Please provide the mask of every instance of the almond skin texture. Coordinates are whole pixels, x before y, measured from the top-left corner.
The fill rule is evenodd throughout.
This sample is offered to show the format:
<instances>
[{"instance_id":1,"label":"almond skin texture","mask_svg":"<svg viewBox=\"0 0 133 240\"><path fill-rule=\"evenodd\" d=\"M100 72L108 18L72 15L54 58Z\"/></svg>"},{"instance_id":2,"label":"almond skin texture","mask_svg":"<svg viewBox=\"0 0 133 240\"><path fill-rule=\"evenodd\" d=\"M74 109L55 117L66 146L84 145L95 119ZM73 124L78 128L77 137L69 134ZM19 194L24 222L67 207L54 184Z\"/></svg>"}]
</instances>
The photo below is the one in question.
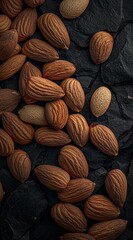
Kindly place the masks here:
<instances>
[{"instance_id":1,"label":"almond skin texture","mask_svg":"<svg viewBox=\"0 0 133 240\"><path fill-rule=\"evenodd\" d=\"M30 159L28 155L25 151L21 150L15 150L7 159L7 164L9 169L11 173L14 177L15 178L22 183L24 183L29 177L31 169L31 163Z\"/></svg>"},{"instance_id":2,"label":"almond skin texture","mask_svg":"<svg viewBox=\"0 0 133 240\"><path fill-rule=\"evenodd\" d=\"M22 53L26 55L28 57L36 61L39 61L44 63L49 62L51 62L55 60L59 59L59 56L57 52L52 46L45 42L39 39L31 39L26 42L25 43L22 48Z\"/></svg>"},{"instance_id":3,"label":"almond skin texture","mask_svg":"<svg viewBox=\"0 0 133 240\"><path fill-rule=\"evenodd\" d=\"M4 128L7 133L11 136L15 143L17 143L21 145L25 145L30 143L33 140L34 136L34 130L32 126L28 124L21 121L18 116L12 113L6 112L2 114L2 123Z\"/></svg>"},{"instance_id":4,"label":"almond skin texture","mask_svg":"<svg viewBox=\"0 0 133 240\"><path fill-rule=\"evenodd\" d=\"M71 204L67 203L59 203L55 205L54 205L51 210L51 215L55 222L65 229L71 232L81 232L79 233L86 231L87 227L87 222L85 217L82 211L77 207Z\"/></svg>"},{"instance_id":5,"label":"almond skin texture","mask_svg":"<svg viewBox=\"0 0 133 240\"><path fill-rule=\"evenodd\" d=\"M126 229L127 223L127 221L122 219L114 219L116 220L112 220L99 223L92 225L93 226L89 228L88 233L89 234L93 236L96 240L114 240L118 238Z\"/></svg>"},{"instance_id":6,"label":"almond skin texture","mask_svg":"<svg viewBox=\"0 0 133 240\"><path fill-rule=\"evenodd\" d=\"M70 46L70 38L67 30L64 24L60 18L56 15L53 13L46 13L42 15L41 15L38 20L38 26L42 34L48 42L52 45L57 48L68 50Z\"/></svg>"},{"instance_id":7,"label":"almond skin texture","mask_svg":"<svg viewBox=\"0 0 133 240\"><path fill-rule=\"evenodd\" d=\"M68 145L61 148L58 158L58 160L60 167L67 171L72 178L84 178L88 176L89 170L88 164L86 159L84 155L80 149L76 147L71 145Z\"/></svg>"},{"instance_id":8,"label":"almond skin texture","mask_svg":"<svg viewBox=\"0 0 133 240\"><path fill-rule=\"evenodd\" d=\"M109 199L102 195L98 194L96 194L87 199L84 206L84 212L87 217L94 220L99 221L105 221L114 219L118 217L120 213L120 209L114 205L114 203Z\"/></svg>"},{"instance_id":9,"label":"almond skin texture","mask_svg":"<svg viewBox=\"0 0 133 240\"><path fill-rule=\"evenodd\" d=\"M76 69L76 67L71 62L63 60L57 60L51 63L48 63L44 64L43 69L43 77L46 78L50 79L51 80L62 80L67 78L71 76L75 73Z\"/></svg>"},{"instance_id":10,"label":"almond skin texture","mask_svg":"<svg viewBox=\"0 0 133 240\"><path fill-rule=\"evenodd\" d=\"M16 55L12 57L11 57L0 65L0 81L6 80L14 75L20 70L24 63L26 59L26 56L22 54L17 54L19 55Z\"/></svg>"},{"instance_id":11,"label":"almond skin texture","mask_svg":"<svg viewBox=\"0 0 133 240\"><path fill-rule=\"evenodd\" d=\"M70 114L66 127L68 132L71 138L75 144L81 147L83 147L88 142L89 136L89 126L85 118L80 114L72 114L71 116Z\"/></svg>"},{"instance_id":12,"label":"almond skin texture","mask_svg":"<svg viewBox=\"0 0 133 240\"><path fill-rule=\"evenodd\" d=\"M20 73L19 82L19 90L21 94L22 97L27 104L30 104L35 102L37 101L33 99L27 95L26 90L28 83L28 82L31 77L31 76L42 77L41 71L35 66L29 62L26 62L23 66Z\"/></svg>"},{"instance_id":13,"label":"almond skin texture","mask_svg":"<svg viewBox=\"0 0 133 240\"><path fill-rule=\"evenodd\" d=\"M36 176L41 183L48 188L52 190L59 191L67 187L68 184L70 180L70 177L68 173L60 168L55 166L49 165L41 165L35 168L35 172Z\"/></svg>"},{"instance_id":14,"label":"almond skin texture","mask_svg":"<svg viewBox=\"0 0 133 240\"><path fill-rule=\"evenodd\" d=\"M31 77L29 81L28 82L26 90L27 95L33 99L35 99L37 101L53 101L62 98L64 95L64 93L61 87L55 83L47 79L39 77Z\"/></svg>"},{"instance_id":15,"label":"almond skin texture","mask_svg":"<svg viewBox=\"0 0 133 240\"><path fill-rule=\"evenodd\" d=\"M92 123L90 126L90 138L93 144L104 153L110 156L116 156L118 155L119 145L118 147L118 142L113 132L107 127L103 125L95 123Z\"/></svg>"},{"instance_id":16,"label":"almond skin texture","mask_svg":"<svg viewBox=\"0 0 133 240\"><path fill-rule=\"evenodd\" d=\"M74 1L67 0L63 0L60 5L60 8L59 8L61 15L65 18L70 19L74 19L79 17L86 9L90 1L91 0L72 0Z\"/></svg>"},{"instance_id":17,"label":"almond skin texture","mask_svg":"<svg viewBox=\"0 0 133 240\"><path fill-rule=\"evenodd\" d=\"M104 62L110 57L113 47L113 43L114 41L112 35L107 32L101 31L96 33L95 33L92 37L90 41L89 49L90 53L92 59L95 64L100 64Z\"/></svg>"},{"instance_id":18,"label":"almond skin texture","mask_svg":"<svg viewBox=\"0 0 133 240\"><path fill-rule=\"evenodd\" d=\"M20 54L21 48L22 47L18 44L16 44L16 46L12 53L10 57L17 55L19 52Z\"/></svg>"},{"instance_id":19,"label":"almond skin texture","mask_svg":"<svg viewBox=\"0 0 133 240\"><path fill-rule=\"evenodd\" d=\"M123 207L124 204L126 200L127 192L127 180L125 174L119 169L113 169L108 173L105 181L106 191L107 191L109 196L111 199L117 206L122 207Z\"/></svg>"},{"instance_id":20,"label":"almond skin texture","mask_svg":"<svg viewBox=\"0 0 133 240\"><path fill-rule=\"evenodd\" d=\"M74 179L70 180L70 181L65 189L59 192L58 193L58 197L62 202L75 203L83 200L89 197L93 192L95 188L95 183L91 181L88 179L82 178L78 178L80 179Z\"/></svg>"},{"instance_id":21,"label":"almond skin texture","mask_svg":"<svg viewBox=\"0 0 133 240\"><path fill-rule=\"evenodd\" d=\"M35 125L44 126L48 125L47 121L46 120L45 112L44 107L37 105L26 105L21 109L20 109L18 113L21 120L28 123Z\"/></svg>"},{"instance_id":22,"label":"almond skin texture","mask_svg":"<svg viewBox=\"0 0 133 240\"><path fill-rule=\"evenodd\" d=\"M35 133L35 138L36 142L42 145L52 147L63 146L68 144L72 141L71 140L68 134L62 130L55 130L51 128L47 127L41 127L43 128L39 128Z\"/></svg>"},{"instance_id":23,"label":"almond skin texture","mask_svg":"<svg viewBox=\"0 0 133 240\"><path fill-rule=\"evenodd\" d=\"M21 12L23 5L23 1L21 0L1 0L0 5L0 7L3 13L7 15L9 18L13 18L18 15L19 12Z\"/></svg>"},{"instance_id":24,"label":"almond skin texture","mask_svg":"<svg viewBox=\"0 0 133 240\"><path fill-rule=\"evenodd\" d=\"M0 184L0 202L1 202L4 196L4 192L3 187L1 181Z\"/></svg>"},{"instance_id":25,"label":"almond skin texture","mask_svg":"<svg viewBox=\"0 0 133 240\"><path fill-rule=\"evenodd\" d=\"M46 119L49 125L53 127L55 129L60 129L64 128L68 120L68 118L69 114L68 109L64 101L60 99L52 102L50 102L46 103L45 107L45 111Z\"/></svg>"},{"instance_id":26,"label":"almond skin texture","mask_svg":"<svg viewBox=\"0 0 133 240\"><path fill-rule=\"evenodd\" d=\"M7 156L13 153L14 149L14 143L10 136L2 129L0 129L0 156Z\"/></svg>"},{"instance_id":27,"label":"almond skin texture","mask_svg":"<svg viewBox=\"0 0 133 240\"><path fill-rule=\"evenodd\" d=\"M111 91L106 87L102 86L95 90L95 91L92 96L90 101L90 105L91 111L95 117L98 117L103 115L107 110L108 109L111 102L112 94L111 96Z\"/></svg>"},{"instance_id":28,"label":"almond skin texture","mask_svg":"<svg viewBox=\"0 0 133 240\"><path fill-rule=\"evenodd\" d=\"M11 23L11 21L9 17L3 14L1 14L0 17L0 36L5 32L10 29L12 21Z\"/></svg>"},{"instance_id":29,"label":"almond skin texture","mask_svg":"<svg viewBox=\"0 0 133 240\"><path fill-rule=\"evenodd\" d=\"M66 104L67 104L70 109L76 112L80 112L84 106L85 102L85 96L84 91L79 81L74 78L70 78L66 79L62 82L60 86L61 86L65 93L64 100Z\"/></svg>"},{"instance_id":30,"label":"almond skin texture","mask_svg":"<svg viewBox=\"0 0 133 240\"><path fill-rule=\"evenodd\" d=\"M18 33L18 41L20 42L25 40L31 37L34 33L36 29L37 15L36 9L34 8L27 8L25 9L20 13L19 14L14 20L11 26L12 29L16 29Z\"/></svg>"},{"instance_id":31,"label":"almond skin texture","mask_svg":"<svg viewBox=\"0 0 133 240\"><path fill-rule=\"evenodd\" d=\"M87 234L83 233L67 233L65 234L61 236L60 235L60 240L95 240L93 237Z\"/></svg>"},{"instance_id":32,"label":"almond skin texture","mask_svg":"<svg viewBox=\"0 0 133 240\"><path fill-rule=\"evenodd\" d=\"M20 101L21 97L18 91L17 91L13 89L0 89L0 117L2 113L2 112L6 111L11 112L16 108Z\"/></svg>"},{"instance_id":33,"label":"almond skin texture","mask_svg":"<svg viewBox=\"0 0 133 240\"><path fill-rule=\"evenodd\" d=\"M25 0L26 4L30 7L36 7L43 4L45 1L46 0Z\"/></svg>"}]
</instances>

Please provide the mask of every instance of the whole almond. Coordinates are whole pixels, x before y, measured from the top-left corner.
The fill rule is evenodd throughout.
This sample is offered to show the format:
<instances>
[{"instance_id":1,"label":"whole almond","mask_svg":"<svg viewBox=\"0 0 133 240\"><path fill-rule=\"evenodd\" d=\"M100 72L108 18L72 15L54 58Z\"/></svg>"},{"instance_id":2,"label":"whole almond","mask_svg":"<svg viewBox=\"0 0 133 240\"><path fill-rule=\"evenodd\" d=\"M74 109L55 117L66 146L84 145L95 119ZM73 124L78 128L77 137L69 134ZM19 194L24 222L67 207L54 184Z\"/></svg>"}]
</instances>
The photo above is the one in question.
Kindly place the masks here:
<instances>
[{"instance_id":1,"label":"whole almond","mask_svg":"<svg viewBox=\"0 0 133 240\"><path fill-rule=\"evenodd\" d=\"M102 86L95 90L91 98L90 103L91 112L92 112L94 116L98 117L103 115L107 110L108 109L111 102L111 97L112 99L111 92L107 87Z\"/></svg>"},{"instance_id":2,"label":"whole almond","mask_svg":"<svg viewBox=\"0 0 133 240\"><path fill-rule=\"evenodd\" d=\"M9 17L3 14L0 14L0 36L5 32L10 29L12 21L11 23L11 21Z\"/></svg>"},{"instance_id":3,"label":"whole almond","mask_svg":"<svg viewBox=\"0 0 133 240\"><path fill-rule=\"evenodd\" d=\"M69 78L67 79L66 79L62 82L60 86L61 86L65 93L64 100L66 104L67 104L69 108L76 112L80 112L84 106L85 102L85 96L84 91L80 83L77 79L73 78Z\"/></svg>"},{"instance_id":4,"label":"whole almond","mask_svg":"<svg viewBox=\"0 0 133 240\"><path fill-rule=\"evenodd\" d=\"M105 182L106 189L108 193L109 196L116 205L120 207L124 207L123 206L126 200L127 192L127 180L125 174L119 169L114 169L108 172Z\"/></svg>"},{"instance_id":5,"label":"whole almond","mask_svg":"<svg viewBox=\"0 0 133 240\"><path fill-rule=\"evenodd\" d=\"M25 0L26 4L30 7L36 7L43 4L45 1L46 0Z\"/></svg>"},{"instance_id":6,"label":"whole almond","mask_svg":"<svg viewBox=\"0 0 133 240\"><path fill-rule=\"evenodd\" d=\"M59 58L59 56L57 52L52 46L45 42L39 39L31 39L26 42L25 43L22 48L22 53L26 55L28 57L36 61L45 62L43 63L47 62L51 62Z\"/></svg>"},{"instance_id":7,"label":"whole almond","mask_svg":"<svg viewBox=\"0 0 133 240\"><path fill-rule=\"evenodd\" d=\"M69 144L71 141L71 140L68 134L62 130L55 130L51 128L47 127L41 127L43 128L39 128L35 133L35 138L36 142L45 146L53 147L62 146Z\"/></svg>"},{"instance_id":8,"label":"whole almond","mask_svg":"<svg viewBox=\"0 0 133 240\"><path fill-rule=\"evenodd\" d=\"M2 129L0 129L0 156L7 156L13 153L14 149L14 143L10 136Z\"/></svg>"},{"instance_id":9,"label":"whole almond","mask_svg":"<svg viewBox=\"0 0 133 240\"><path fill-rule=\"evenodd\" d=\"M62 98L64 96L64 92L60 86L53 82L47 79L39 77L31 77L28 82L26 90L27 95L31 98L36 100L37 101L53 101Z\"/></svg>"},{"instance_id":10,"label":"whole almond","mask_svg":"<svg viewBox=\"0 0 133 240\"><path fill-rule=\"evenodd\" d=\"M20 120L18 116L14 114L9 112L6 112L2 114L2 123L4 128L7 133L11 136L15 143L17 143L21 145L25 145L30 143L33 140L34 136L34 130L32 126Z\"/></svg>"},{"instance_id":11,"label":"whole almond","mask_svg":"<svg viewBox=\"0 0 133 240\"><path fill-rule=\"evenodd\" d=\"M71 62L63 60L57 60L51 63L48 63L44 64L43 69L43 77L47 78L51 80L62 80L67 78L71 76L75 73L76 69L76 67Z\"/></svg>"},{"instance_id":12,"label":"whole almond","mask_svg":"<svg viewBox=\"0 0 133 240\"><path fill-rule=\"evenodd\" d=\"M44 107L38 105L34 105L30 104L32 105L26 105L21 109L20 109L18 113L21 120L28 123L35 125L44 126L48 125L47 121L46 120L45 112Z\"/></svg>"},{"instance_id":13,"label":"whole almond","mask_svg":"<svg viewBox=\"0 0 133 240\"><path fill-rule=\"evenodd\" d=\"M12 29L16 29L18 33L18 41L20 42L25 40L29 38L33 35L36 30L37 14L36 9L34 8L27 8L25 9L20 13L19 14L14 20L12 23L11 27Z\"/></svg>"},{"instance_id":14,"label":"whole almond","mask_svg":"<svg viewBox=\"0 0 133 240\"><path fill-rule=\"evenodd\" d=\"M122 219L116 219L114 220L106 221L92 225L93 226L89 228L88 233L89 234L93 236L96 240L114 240L118 238L125 230L127 225L127 221Z\"/></svg>"},{"instance_id":15,"label":"whole almond","mask_svg":"<svg viewBox=\"0 0 133 240\"><path fill-rule=\"evenodd\" d=\"M6 80L11 77L20 70L24 63L26 59L26 56L22 54L18 54L18 55L13 56L8 59L0 65L0 81Z\"/></svg>"},{"instance_id":16,"label":"whole almond","mask_svg":"<svg viewBox=\"0 0 133 240\"><path fill-rule=\"evenodd\" d=\"M70 180L70 177L68 173L62 169L56 166L48 165L41 165L37 167L36 167L34 171L35 171L36 176L41 183L48 188L52 190L59 191L67 187L68 184Z\"/></svg>"},{"instance_id":17,"label":"whole almond","mask_svg":"<svg viewBox=\"0 0 133 240\"><path fill-rule=\"evenodd\" d=\"M15 150L14 151L8 158L7 156L7 164L9 169L11 173L16 179L22 183L26 181L29 177L31 169L31 163L30 159L28 155L25 151L21 150L17 150L19 149Z\"/></svg>"},{"instance_id":18,"label":"whole almond","mask_svg":"<svg viewBox=\"0 0 133 240\"><path fill-rule=\"evenodd\" d=\"M87 217L94 220L99 221L105 221L117 218L120 214L120 209L114 205L114 203L109 199L103 195L99 194L97 194L88 198L85 203L84 208L84 212Z\"/></svg>"},{"instance_id":19,"label":"whole almond","mask_svg":"<svg viewBox=\"0 0 133 240\"><path fill-rule=\"evenodd\" d=\"M51 215L55 222L65 229L71 232L81 232L79 233L86 231L87 227L87 222L85 217L83 213L78 207L68 203L59 203L55 205L54 205L51 210Z\"/></svg>"},{"instance_id":20,"label":"whole almond","mask_svg":"<svg viewBox=\"0 0 133 240\"><path fill-rule=\"evenodd\" d=\"M69 134L74 143L79 146L82 147L87 144L89 137L89 126L85 118L80 114L73 114L69 116L68 121L66 127Z\"/></svg>"},{"instance_id":21,"label":"whole almond","mask_svg":"<svg viewBox=\"0 0 133 240\"><path fill-rule=\"evenodd\" d=\"M64 128L68 120L68 118L69 114L68 109L65 103L62 99L60 99L58 100L46 103L45 107L45 111L46 119L49 125L56 129L60 129Z\"/></svg>"},{"instance_id":22,"label":"whole almond","mask_svg":"<svg viewBox=\"0 0 133 240\"><path fill-rule=\"evenodd\" d=\"M95 183L91 181L88 179L82 178L78 178L80 179L71 179L66 188L59 192L58 193L58 198L63 202L74 203L79 202L86 199L87 198L92 194L95 188Z\"/></svg>"},{"instance_id":23,"label":"whole almond","mask_svg":"<svg viewBox=\"0 0 133 240\"><path fill-rule=\"evenodd\" d=\"M90 53L92 59L95 64L100 64L104 62L110 57L113 47L114 40L113 39L112 35L109 33L104 31L100 31L100 32L95 33L92 37L90 41L89 49Z\"/></svg>"},{"instance_id":24,"label":"whole almond","mask_svg":"<svg viewBox=\"0 0 133 240\"><path fill-rule=\"evenodd\" d=\"M3 13L7 15L9 18L13 18L17 15L18 15L19 12L21 12L23 5L23 0L1 0L0 5L0 7Z\"/></svg>"},{"instance_id":25,"label":"whole almond","mask_svg":"<svg viewBox=\"0 0 133 240\"><path fill-rule=\"evenodd\" d=\"M86 9L90 1L91 0L72 0L74 1L68 0L63 0L60 5L60 12L63 17L69 19L74 19L80 16Z\"/></svg>"},{"instance_id":26,"label":"whole almond","mask_svg":"<svg viewBox=\"0 0 133 240\"><path fill-rule=\"evenodd\" d=\"M64 234L65 235L60 236L60 240L95 240L91 235L83 233L68 233Z\"/></svg>"},{"instance_id":27,"label":"whole almond","mask_svg":"<svg viewBox=\"0 0 133 240\"><path fill-rule=\"evenodd\" d=\"M0 184L0 203L2 201L4 196L4 192L3 187L1 181Z\"/></svg>"},{"instance_id":28,"label":"whole almond","mask_svg":"<svg viewBox=\"0 0 133 240\"><path fill-rule=\"evenodd\" d=\"M18 44L16 44L16 46L12 53L10 57L17 55L19 52L20 54L21 48L22 47Z\"/></svg>"},{"instance_id":29,"label":"whole almond","mask_svg":"<svg viewBox=\"0 0 133 240\"><path fill-rule=\"evenodd\" d=\"M104 153L110 156L116 156L118 155L119 147L118 142L113 132L107 127L103 125L95 123L92 123L90 126L90 138L93 144Z\"/></svg>"},{"instance_id":30,"label":"whole almond","mask_svg":"<svg viewBox=\"0 0 133 240\"><path fill-rule=\"evenodd\" d=\"M68 50L70 46L70 38L67 30L64 24L60 18L56 15L53 13L46 13L42 15L38 18L38 26L42 34L48 42L52 45L57 48L64 49Z\"/></svg>"},{"instance_id":31,"label":"whole almond","mask_svg":"<svg viewBox=\"0 0 133 240\"><path fill-rule=\"evenodd\" d=\"M67 171L72 178L80 178L87 177L89 172L89 169L87 161L84 155L80 149L72 145L68 145L61 148L58 158L59 165L62 166L60 167Z\"/></svg>"}]
</instances>

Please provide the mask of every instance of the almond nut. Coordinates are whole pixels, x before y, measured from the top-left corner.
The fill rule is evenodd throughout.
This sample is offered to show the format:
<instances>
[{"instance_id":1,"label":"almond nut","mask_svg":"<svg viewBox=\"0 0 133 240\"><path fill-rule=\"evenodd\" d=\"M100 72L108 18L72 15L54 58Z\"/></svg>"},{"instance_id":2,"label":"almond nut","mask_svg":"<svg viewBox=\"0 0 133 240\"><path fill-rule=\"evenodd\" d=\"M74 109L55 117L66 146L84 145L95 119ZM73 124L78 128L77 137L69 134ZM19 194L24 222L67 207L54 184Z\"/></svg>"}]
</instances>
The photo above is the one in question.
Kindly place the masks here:
<instances>
[{"instance_id":1,"label":"almond nut","mask_svg":"<svg viewBox=\"0 0 133 240\"><path fill-rule=\"evenodd\" d=\"M45 1L46 0L25 0L26 4L30 7L36 7L43 4Z\"/></svg>"},{"instance_id":2,"label":"almond nut","mask_svg":"<svg viewBox=\"0 0 133 240\"><path fill-rule=\"evenodd\" d=\"M9 17L3 14L1 14L0 17L0 36L5 32L10 29L12 21L11 23L11 21Z\"/></svg>"},{"instance_id":3,"label":"almond nut","mask_svg":"<svg viewBox=\"0 0 133 240\"><path fill-rule=\"evenodd\" d=\"M10 136L2 129L0 129L0 156L7 156L13 153L14 149L14 143Z\"/></svg>"},{"instance_id":4,"label":"almond nut","mask_svg":"<svg viewBox=\"0 0 133 240\"><path fill-rule=\"evenodd\" d=\"M12 53L10 57L17 55L19 52L20 54L21 48L22 47L18 44L16 44L16 46Z\"/></svg>"},{"instance_id":5,"label":"almond nut","mask_svg":"<svg viewBox=\"0 0 133 240\"><path fill-rule=\"evenodd\" d=\"M13 18L17 15L18 15L19 12L21 12L23 5L23 0L1 0L0 5L0 7L3 13L7 15L9 18Z\"/></svg>"},{"instance_id":6,"label":"almond nut","mask_svg":"<svg viewBox=\"0 0 133 240\"><path fill-rule=\"evenodd\" d=\"M64 234L65 235L60 236L60 240L95 240L91 235L83 233L68 233Z\"/></svg>"}]
</instances>

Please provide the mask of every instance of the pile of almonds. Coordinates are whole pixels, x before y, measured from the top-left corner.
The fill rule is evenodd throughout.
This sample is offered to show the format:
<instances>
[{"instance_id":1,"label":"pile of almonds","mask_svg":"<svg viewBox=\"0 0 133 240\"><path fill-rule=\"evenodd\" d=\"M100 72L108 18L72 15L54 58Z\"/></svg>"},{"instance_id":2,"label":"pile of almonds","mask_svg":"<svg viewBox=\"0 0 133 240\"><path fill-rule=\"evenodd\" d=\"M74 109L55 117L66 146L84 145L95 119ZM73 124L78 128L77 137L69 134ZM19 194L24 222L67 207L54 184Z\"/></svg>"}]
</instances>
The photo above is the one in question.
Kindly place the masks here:
<instances>
[{"instance_id":1,"label":"pile of almonds","mask_svg":"<svg viewBox=\"0 0 133 240\"><path fill-rule=\"evenodd\" d=\"M119 146L118 141L114 133L106 126L94 122L90 125L81 113L85 103L85 96L84 91L79 81L73 77L77 67L72 63L68 61L59 59L59 55L56 48L66 51L70 48L70 37L66 27L60 18L53 13L46 13L38 17L36 7L44 3L44 0L24 0L28 7L23 10L23 0L1 0L1 9L3 13L0 17L0 81L5 81L16 74L20 69L19 84L19 91L12 89L0 89L0 116L2 123L3 129L0 129L0 156L5 156L7 159L7 164L10 171L14 178L23 183L28 179L31 171L31 162L30 158L26 152L20 149L15 149L15 144L24 145L30 144L34 138L37 143L46 146L54 147L61 146L58 158L59 167L48 165L43 165L37 166L34 170L37 178L43 185L52 190L57 192L58 198L61 202L52 207L51 211L51 215L55 222L57 223L69 232L60 237L61 240L110 240L114 240L126 229L127 221L119 218L120 210L123 206L125 202L127 193L127 182L126 177L122 171L118 169L111 170L106 177L105 184L107 196L99 194L94 195L96 184L88 179L89 175L89 167L85 156L82 151L82 147L86 145L89 140L100 150L109 156L117 156L119 152ZM94 34L90 40L89 51L92 61L96 64L100 64L106 61L109 57L113 48L113 38L111 34L103 31ZM97 118L105 114L110 105L112 97L111 91L106 86L101 86L93 92L90 102L90 108L93 115ZM89 0L73 0L72 5L69 0L63 0L60 5L60 12L64 18L72 19L80 16L85 10L89 3ZM26 60L26 56L27 58L44 63L42 71ZM45 40L30 38L36 32L37 25ZM20 103L22 97L26 105L18 111L18 115L12 113ZM84 201L84 209L82 210L74 204L80 201ZM0 201L2 201L4 194L2 183L0 183ZM87 218L97 222L88 229L88 223ZM40 106L38 101L44 101L44 106ZM35 132L34 125L39 126Z\"/></svg>"}]
</instances>

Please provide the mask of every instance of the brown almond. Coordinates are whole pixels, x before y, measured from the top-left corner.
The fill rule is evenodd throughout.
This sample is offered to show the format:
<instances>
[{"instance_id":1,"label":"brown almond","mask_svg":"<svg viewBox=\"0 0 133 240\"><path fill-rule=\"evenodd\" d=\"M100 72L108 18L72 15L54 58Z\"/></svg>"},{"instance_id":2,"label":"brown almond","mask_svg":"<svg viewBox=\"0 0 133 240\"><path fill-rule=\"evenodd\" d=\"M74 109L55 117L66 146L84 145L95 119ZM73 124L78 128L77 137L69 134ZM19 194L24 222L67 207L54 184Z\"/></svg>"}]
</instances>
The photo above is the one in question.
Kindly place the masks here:
<instances>
[{"instance_id":1,"label":"brown almond","mask_svg":"<svg viewBox=\"0 0 133 240\"><path fill-rule=\"evenodd\" d=\"M67 187L68 184L70 180L70 177L68 173L62 169L56 166L48 165L41 165L37 167L36 167L34 171L38 179L43 185L52 190L59 191Z\"/></svg>"},{"instance_id":2,"label":"brown almond","mask_svg":"<svg viewBox=\"0 0 133 240\"><path fill-rule=\"evenodd\" d=\"M38 26L42 34L48 42L52 45L57 48L64 49L68 50L70 46L70 38L66 27L62 21L58 16L53 13L46 13L42 15L38 18Z\"/></svg>"},{"instance_id":3,"label":"brown almond","mask_svg":"<svg viewBox=\"0 0 133 240\"><path fill-rule=\"evenodd\" d=\"M0 36L5 32L10 29L12 21L11 23L11 21L9 17L3 14L0 14Z\"/></svg>"},{"instance_id":4,"label":"brown almond","mask_svg":"<svg viewBox=\"0 0 133 240\"><path fill-rule=\"evenodd\" d=\"M20 53L21 49L21 46L18 44L16 44L16 46L12 53L10 57L14 56Z\"/></svg>"},{"instance_id":5,"label":"brown almond","mask_svg":"<svg viewBox=\"0 0 133 240\"><path fill-rule=\"evenodd\" d=\"M2 201L4 196L4 192L3 187L1 181L0 184L0 203Z\"/></svg>"},{"instance_id":6,"label":"brown almond","mask_svg":"<svg viewBox=\"0 0 133 240\"><path fill-rule=\"evenodd\" d=\"M124 204L126 200L127 192L127 180L125 174L119 169L114 169L108 172L105 182L106 189L108 193L108 194L111 199L117 206L122 207L123 207Z\"/></svg>"},{"instance_id":7,"label":"brown almond","mask_svg":"<svg viewBox=\"0 0 133 240\"><path fill-rule=\"evenodd\" d=\"M118 238L126 229L127 223L127 221L122 219L116 219L114 220L106 221L92 225L93 226L89 228L88 233L89 234L93 236L96 240L114 240Z\"/></svg>"},{"instance_id":8,"label":"brown almond","mask_svg":"<svg viewBox=\"0 0 133 240\"><path fill-rule=\"evenodd\" d=\"M53 147L62 146L69 144L71 141L71 140L68 134L62 130L57 130L47 127L41 127L43 128L39 128L35 133L35 138L36 142L45 146Z\"/></svg>"},{"instance_id":9,"label":"brown almond","mask_svg":"<svg viewBox=\"0 0 133 240\"><path fill-rule=\"evenodd\" d=\"M85 102L85 96L84 91L80 83L77 79L73 78L69 78L62 81L62 82L60 86L61 86L65 93L64 100L66 104L67 104L70 109L76 112L80 112L84 106Z\"/></svg>"},{"instance_id":10,"label":"brown almond","mask_svg":"<svg viewBox=\"0 0 133 240\"><path fill-rule=\"evenodd\" d=\"M87 177L89 172L89 169L87 161L84 155L80 149L72 145L68 145L61 148L58 158L58 160L60 167L67 171L72 178L80 178Z\"/></svg>"},{"instance_id":11,"label":"brown almond","mask_svg":"<svg viewBox=\"0 0 133 240\"><path fill-rule=\"evenodd\" d=\"M13 18L17 15L18 15L19 12L21 12L23 5L23 0L1 0L0 5L1 3L0 7L3 13L7 15L9 18Z\"/></svg>"},{"instance_id":12,"label":"brown almond","mask_svg":"<svg viewBox=\"0 0 133 240\"><path fill-rule=\"evenodd\" d=\"M80 114L73 114L69 116L68 121L66 127L69 134L74 143L79 146L82 147L87 144L89 137L89 126L85 118Z\"/></svg>"},{"instance_id":13,"label":"brown almond","mask_svg":"<svg viewBox=\"0 0 133 240\"><path fill-rule=\"evenodd\" d=\"M90 53L92 59L95 64L100 64L104 62L110 57L113 47L114 40L113 39L112 35L109 33L104 31L100 31L100 32L95 33L92 37L90 41L89 49Z\"/></svg>"},{"instance_id":14,"label":"brown almond","mask_svg":"<svg viewBox=\"0 0 133 240\"><path fill-rule=\"evenodd\" d=\"M17 143L21 145L25 145L30 143L33 140L34 136L34 130L32 126L20 120L18 116L14 114L9 112L6 112L2 114L2 123L4 128L7 133L11 136L15 143Z\"/></svg>"},{"instance_id":15,"label":"brown almond","mask_svg":"<svg viewBox=\"0 0 133 240\"><path fill-rule=\"evenodd\" d=\"M60 129L64 128L68 120L68 118L69 114L68 109L65 103L62 99L60 99L55 101L49 102L47 102L45 106L45 111L46 119L49 125L56 129Z\"/></svg>"},{"instance_id":16,"label":"brown almond","mask_svg":"<svg viewBox=\"0 0 133 240\"><path fill-rule=\"evenodd\" d=\"M54 205L51 210L51 215L55 222L65 229L71 232L85 232L87 228L87 222L85 217L83 213L78 207L68 203L59 203L55 205Z\"/></svg>"},{"instance_id":17,"label":"brown almond","mask_svg":"<svg viewBox=\"0 0 133 240\"><path fill-rule=\"evenodd\" d=\"M28 155L25 151L17 149L18 150L14 150L14 151L7 159L7 164L9 169L11 173L14 177L15 178L22 183L26 181L29 177L31 169L31 163L30 159Z\"/></svg>"},{"instance_id":18,"label":"brown almond","mask_svg":"<svg viewBox=\"0 0 133 240\"><path fill-rule=\"evenodd\" d=\"M39 39L31 39L26 42L25 43L22 48L22 53L26 55L28 57L36 61L45 62L43 63L47 62L51 62L59 58L59 56L57 52L52 46L45 42Z\"/></svg>"},{"instance_id":19,"label":"brown almond","mask_svg":"<svg viewBox=\"0 0 133 240\"><path fill-rule=\"evenodd\" d=\"M43 4L45 1L46 0L25 0L26 4L30 7L36 7Z\"/></svg>"},{"instance_id":20,"label":"brown almond","mask_svg":"<svg viewBox=\"0 0 133 240\"><path fill-rule=\"evenodd\" d=\"M119 145L118 147L118 142L113 132L107 127L103 125L95 123L92 123L90 126L90 138L93 144L104 153L110 156L116 156L118 155Z\"/></svg>"},{"instance_id":21,"label":"brown almond","mask_svg":"<svg viewBox=\"0 0 133 240\"><path fill-rule=\"evenodd\" d=\"M10 136L2 129L0 129L0 156L7 156L13 153L14 149L14 143Z\"/></svg>"},{"instance_id":22,"label":"brown almond","mask_svg":"<svg viewBox=\"0 0 133 240\"><path fill-rule=\"evenodd\" d=\"M99 221L105 221L117 218L120 214L120 209L114 205L114 203L109 199L103 195L99 194L97 194L88 198L85 203L84 208L84 212L87 217L94 220Z\"/></svg>"},{"instance_id":23,"label":"brown almond","mask_svg":"<svg viewBox=\"0 0 133 240\"><path fill-rule=\"evenodd\" d=\"M36 9L34 8L27 8L25 9L20 13L18 15L14 20L12 23L11 27L12 29L16 29L18 33L18 41L20 42L25 40L29 38L33 35L36 30L37 14Z\"/></svg>"},{"instance_id":24,"label":"brown almond","mask_svg":"<svg viewBox=\"0 0 133 240\"><path fill-rule=\"evenodd\" d=\"M67 233L65 234L61 236L60 235L60 240L95 240L91 235L84 233Z\"/></svg>"},{"instance_id":25,"label":"brown almond","mask_svg":"<svg viewBox=\"0 0 133 240\"><path fill-rule=\"evenodd\" d=\"M6 80L11 77L20 70L24 63L26 59L26 56L22 54L18 54L18 55L13 56L8 59L0 65L0 81Z\"/></svg>"}]
</instances>

